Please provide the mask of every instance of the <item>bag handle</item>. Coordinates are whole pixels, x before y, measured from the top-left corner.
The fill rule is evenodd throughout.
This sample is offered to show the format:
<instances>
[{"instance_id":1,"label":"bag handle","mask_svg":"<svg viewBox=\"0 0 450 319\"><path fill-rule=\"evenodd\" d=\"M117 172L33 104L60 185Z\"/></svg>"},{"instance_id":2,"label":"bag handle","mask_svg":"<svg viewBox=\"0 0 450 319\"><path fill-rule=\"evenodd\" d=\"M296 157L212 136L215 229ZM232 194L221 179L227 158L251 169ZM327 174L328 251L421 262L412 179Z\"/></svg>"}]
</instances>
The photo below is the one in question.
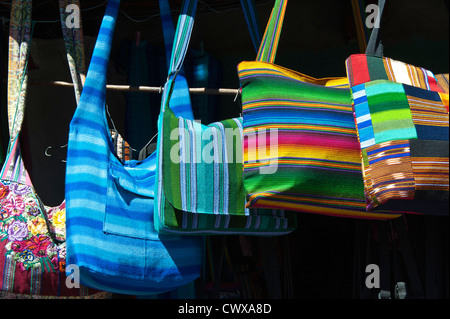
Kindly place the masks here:
<instances>
[{"instance_id":1,"label":"bag handle","mask_svg":"<svg viewBox=\"0 0 450 319\"><path fill-rule=\"evenodd\" d=\"M181 90L174 90L176 77L180 71L185 59L191 36L194 23L194 19L197 7L197 0L183 0L181 9L175 33L171 56L169 64L167 81L166 81L163 93L160 115L169 107L169 102L174 91L177 93Z\"/></svg>"},{"instance_id":2,"label":"bag handle","mask_svg":"<svg viewBox=\"0 0 450 319\"><path fill-rule=\"evenodd\" d=\"M61 25L69 68L74 88L75 98L78 104L85 78L85 60L81 16L80 19L80 25L76 28L68 28L66 24L66 19L69 14L64 9L69 5L75 5L80 7L80 0L59 0L59 6Z\"/></svg>"},{"instance_id":3,"label":"bag handle","mask_svg":"<svg viewBox=\"0 0 450 319\"><path fill-rule=\"evenodd\" d=\"M190 40L195 19L195 15L197 7L197 0L183 0L181 9L174 38L174 43L169 64L169 70L167 79L168 81L176 76L180 71L185 59ZM243 9L246 17L255 11L252 5L246 7L245 4L248 4L242 1ZM287 1L288 0L282 0L282 2ZM165 90L166 94L169 90ZM278 3L281 0L277 0Z\"/></svg>"},{"instance_id":4,"label":"bag handle","mask_svg":"<svg viewBox=\"0 0 450 319\"><path fill-rule=\"evenodd\" d=\"M33 33L34 23L31 19L32 1L14 1L11 15L16 17L19 12L23 15L20 26L15 19L11 19L11 38L15 40L10 42L10 71L8 75L8 93L9 97L16 97L15 105L10 103L8 107L8 115L13 120L10 129L10 141L6 158L0 174L0 178L18 182L32 186L30 177L24 166L21 154L19 139L20 132L22 128L23 118L25 110L25 101L27 74L27 67L30 51L29 49ZM70 31L65 24L65 8L68 3L72 2L79 5L79 0L59 0L62 31L64 36L65 46L71 74L74 85L75 95L77 102L81 92L84 69L84 58L82 40L82 33L81 29ZM16 90L13 88L17 84Z\"/></svg>"},{"instance_id":5,"label":"bag handle","mask_svg":"<svg viewBox=\"0 0 450 319\"><path fill-rule=\"evenodd\" d=\"M193 110L192 108L189 91L189 87L185 77L183 68L181 68L174 84L175 88L170 105L171 110L177 115L186 119L194 120ZM170 65L171 53L173 45L175 31L169 4L168 0L159 0L160 13L162 25L165 47L167 65Z\"/></svg>"},{"instance_id":6,"label":"bag handle","mask_svg":"<svg viewBox=\"0 0 450 319\"><path fill-rule=\"evenodd\" d=\"M25 106L27 81L27 68L30 51L29 47L31 42L34 27L34 23L31 19L32 5L32 1L13 1L11 11L10 32L8 64L8 113L9 135L9 142L5 161L0 172L1 179L19 182L29 185L31 185L30 177L24 167L20 151L19 141L19 137L23 122Z\"/></svg>"},{"instance_id":7,"label":"bag handle","mask_svg":"<svg viewBox=\"0 0 450 319\"><path fill-rule=\"evenodd\" d=\"M244 15L252 40L252 42L257 53L262 39L261 30L258 17L256 12L254 0L240 0Z\"/></svg>"},{"instance_id":8,"label":"bag handle","mask_svg":"<svg viewBox=\"0 0 450 319\"><path fill-rule=\"evenodd\" d=\"M182 5L174 38L174 44L172 50L169 66L168 79L178 74L182 66L185 59L191 36L194 23L194 19L197 7L197 0L183 0Z\"/></svg>"},{"instance_id":9,"label":"bag handle","mask_svg":"<svg viewBox=\"0 0 450 319\"><path fill-rule=\"evenodd\" d=\"M381 29L381 22L382 16L384 9L386 1L387 0L378 0L378 15L377 20L380 21L380 25L379 27L375 27L373 28L368 42L367 45L365 54L367 55L378 56L383 56L383 49L384 51L382 40L380 29Z\"/></svg>"},{"instance_id":10,"label":"bag handle","mask_svg":"<svg viewBox=\"0 0 450 319\"><path fill-rule=\"evenodd\" d=\"M170 11L168 8L167 0L160 0L160 8L162 16L166 52L168 52L168 46L173 44L170 60L168 60L169 70L161 105L161 113L169 106L176 116L180 116L189 119L193 119L193 116L183 116L179 106L183 103L183 100L188 100L189 92L187 84L182 87L183 81L178 82L178 78L185 78L182 74L182 68L189 44L195 19L195 15L197 6L197 0L189 0L183 1L179 17L175 34L171 36L171 32L172 28L171 24L172 20L163 17L163 14L170 17ZM259 28L256 16L255 4L253 0L241 0L241 5L253 40L256 41L257 33ZM188 109L192 112L190 104Z\"/></svg>"},{"instance_id":11,"label":"bag handle","mask_svg":"<svg viewBox=\"0 0 450 319\"><path fill-rule=\"evenodd\" d=\"M96 108L103 108L105 103L106 91L107 69L110 56L112 41L119 8L120 4L120 0L108 0L107 6L105 12L91 59L87 74L85 83L79 104L90 105L92 109Z\"/></svg>"},{"instance_id":12,"label":"bag handle","mask_svg":"<svg viewBox=\"0 0 450 319\"><path fill-rule=\"evenodd\" d=\"M273 63L276 55L277 49L285 14L287 3L288 0L276 0L265 31L256 59L257 61ZM383 56L383 46L380 28L374 28L370 36L366 49L366 55ZM385 6L386 0L378 0L378 9L379 7L378 18L380 22Z\"/></svg>"},{"instance_id":13,"label":"bag handle","mask_svg":"<svg viewBox=\"0 0 450 319\"><path fill-rule=\"evenodd\" d=\"M34 25L31 19L32 7L32 1L13 1L11 9L10 31L9 38L8 75L8 118L10 141L9 153L12 142L19 133L22 127L26 96L26 89L28 77L27 74L27 65L30 52L29 46L31 42L32 32Z\"/></svg>"},{"instance_id":14,"label":"bag handle","mask_svg":"<svg viewBox=\"0 0 450 319\"><path fill-rule=\"evenodd\" d=\"M256 60L262 62L266 62L273 63L275 59L276 54L285 14L288 1L286 0L276 0L264 33L263 39L260 45Z\"/></svg>"}]
</instances>

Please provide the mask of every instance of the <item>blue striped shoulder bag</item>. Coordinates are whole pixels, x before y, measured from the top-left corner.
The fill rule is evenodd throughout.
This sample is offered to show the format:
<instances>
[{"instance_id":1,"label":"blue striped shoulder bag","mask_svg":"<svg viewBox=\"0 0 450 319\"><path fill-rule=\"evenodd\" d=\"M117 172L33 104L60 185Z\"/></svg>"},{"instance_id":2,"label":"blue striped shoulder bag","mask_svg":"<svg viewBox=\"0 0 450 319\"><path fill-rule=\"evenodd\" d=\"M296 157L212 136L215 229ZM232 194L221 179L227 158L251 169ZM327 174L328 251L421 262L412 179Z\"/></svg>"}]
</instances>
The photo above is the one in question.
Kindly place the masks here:
<instances>
[{"instance_id":1,"label":"blue striped shoulder bag","mask_svg":"<svg viewBox=\"0 0 450 319\"><path fill-rule=\"evenodd\" d=\"M155 231L153 217L156 159L156 153L141 161L131 160L122 162L115 152L109 132L105 108L107 68L116 20L121 0L109 0L99 33L80 100L70 125L67 159L65 194L66 200L67 263L78 266L81 284L115 293L137 295L149 295L171 290L194 281L200 274L203 251L202 237L184 237L176 235L161 235Z\"/></svg>"}]
</instances>

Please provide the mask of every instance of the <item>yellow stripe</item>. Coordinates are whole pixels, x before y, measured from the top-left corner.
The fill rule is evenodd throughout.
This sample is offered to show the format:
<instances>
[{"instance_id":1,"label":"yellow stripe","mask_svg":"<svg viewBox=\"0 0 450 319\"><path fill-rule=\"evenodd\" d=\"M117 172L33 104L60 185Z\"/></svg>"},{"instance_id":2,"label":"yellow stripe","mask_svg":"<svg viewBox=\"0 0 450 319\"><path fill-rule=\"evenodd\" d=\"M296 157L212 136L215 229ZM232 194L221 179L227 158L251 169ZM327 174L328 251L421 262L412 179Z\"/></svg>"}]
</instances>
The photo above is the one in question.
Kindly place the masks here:
<instances>
[{"instance_id":1,"label":"yellow stripe","mask_svg":"<svg viewBox=\"0 0 450 319\"><path fill-rule=\"evenodd\" d=\"M242 105L243 110L247 110L265 106L304 106L316 109L328 109L335 110L352 111L351 106L341 105L334 105L323 103L317 103L306 101L291 101L277 100L275 101L261 101L247 102Z\"/></svg>"}]
</instances>

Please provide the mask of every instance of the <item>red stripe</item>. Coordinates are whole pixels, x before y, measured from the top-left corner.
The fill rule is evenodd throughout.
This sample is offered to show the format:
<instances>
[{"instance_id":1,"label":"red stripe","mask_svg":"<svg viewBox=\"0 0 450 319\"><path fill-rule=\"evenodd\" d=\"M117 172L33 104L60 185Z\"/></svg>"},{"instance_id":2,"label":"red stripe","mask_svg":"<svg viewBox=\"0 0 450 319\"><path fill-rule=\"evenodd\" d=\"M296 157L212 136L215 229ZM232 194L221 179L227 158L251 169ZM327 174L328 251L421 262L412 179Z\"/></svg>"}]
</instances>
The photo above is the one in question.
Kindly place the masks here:
<instances>
[{"instance_id":1,"label":"red stripe","mask_svg":"<svg viewBox=\"0 0 450 319\"><path fill-rule=\"evenodd\" d=\"M365 54L357 54L351 56L351 67L352 77L353 83L350 83L351 86L353 86L368 82L370 81L370 77L368 68L367 59Z\"/></svg>"}]
</instances>

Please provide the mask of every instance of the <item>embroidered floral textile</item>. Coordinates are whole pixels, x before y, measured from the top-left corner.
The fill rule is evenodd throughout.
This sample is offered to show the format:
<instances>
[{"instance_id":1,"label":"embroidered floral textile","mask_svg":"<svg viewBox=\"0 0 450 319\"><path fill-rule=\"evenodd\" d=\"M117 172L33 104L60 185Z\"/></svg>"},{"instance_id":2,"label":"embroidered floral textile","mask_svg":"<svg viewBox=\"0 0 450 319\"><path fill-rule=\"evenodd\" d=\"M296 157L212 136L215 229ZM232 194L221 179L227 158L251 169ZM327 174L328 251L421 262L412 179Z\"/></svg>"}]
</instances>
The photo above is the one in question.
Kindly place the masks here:
<instances>
[{"instance_id":1,"label":"embroidered floral textile","mask_svg":"<svg viewBox=\"0 0 450 319\"><path fill-rule=\"evenodd\" d=\"M8 255L16 261L22 269L27 269L39 267L48 271L55 271L59 266L59 260L65 258L65 204L51 208L46 208L42 212L37 197L32 188L26 185L11 181L4 181L3 179L0 183L0 241L7 241L5 247Z\"/></svg>"}]
</instances>

